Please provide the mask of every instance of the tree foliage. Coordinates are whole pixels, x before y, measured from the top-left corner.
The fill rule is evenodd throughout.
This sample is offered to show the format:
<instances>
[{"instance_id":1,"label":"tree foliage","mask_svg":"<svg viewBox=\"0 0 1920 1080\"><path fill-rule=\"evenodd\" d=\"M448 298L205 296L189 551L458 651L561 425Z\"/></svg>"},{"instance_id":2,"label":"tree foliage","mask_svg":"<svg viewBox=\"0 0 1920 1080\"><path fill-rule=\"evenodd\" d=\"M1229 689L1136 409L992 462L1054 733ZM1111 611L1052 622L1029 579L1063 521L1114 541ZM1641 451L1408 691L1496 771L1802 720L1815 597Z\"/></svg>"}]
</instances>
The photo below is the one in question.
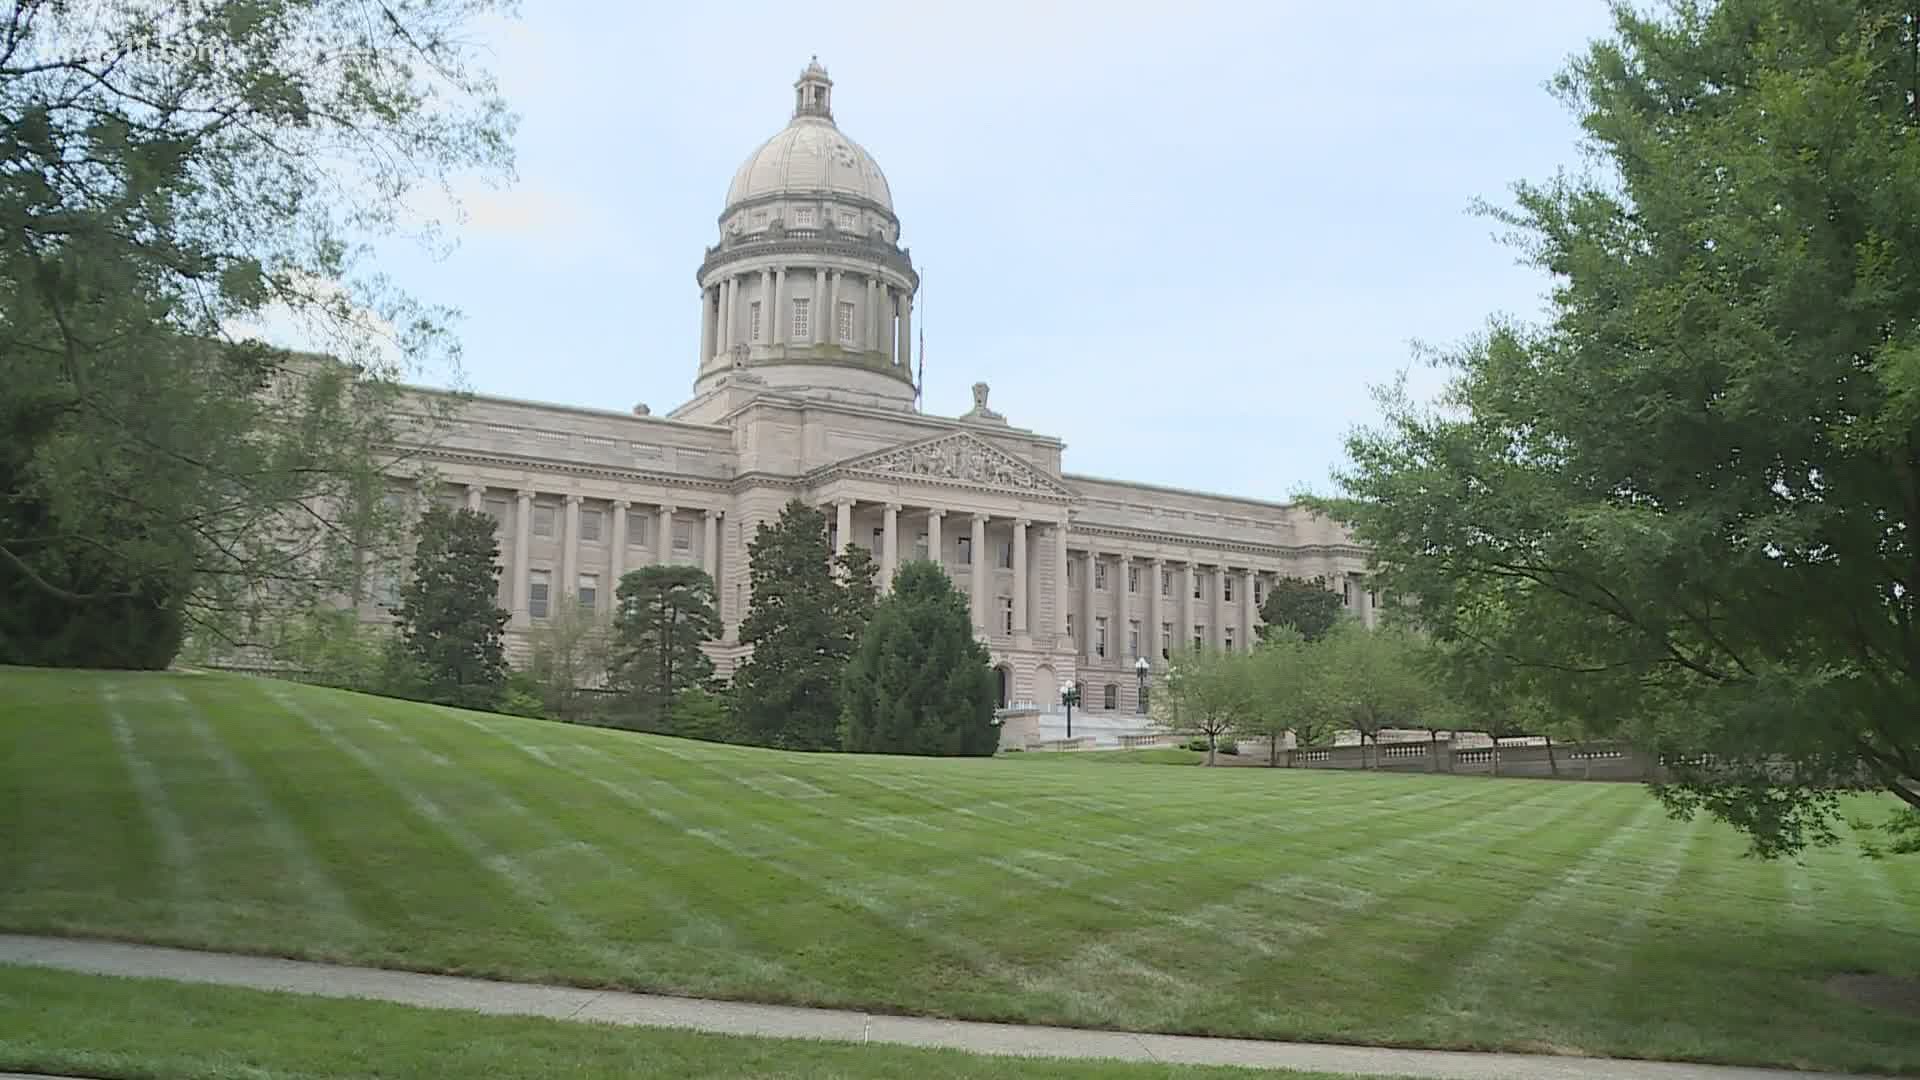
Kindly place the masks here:
<instances>
[{"instance_id":1,"label":"tree foliage","mask_svg":"<svg viewBox=\"0 0 1920 1080\"><path fill-rule=\"evenodd\" d=\"M850 751L931 755L992 755L998 747L998 731L992 722L997 688L988 652L974 637L968 604L939 565L916 560L901 567L890 594L878 603L846 668L841 687L843 748Z\"/></svg>"},{"instance_id":2,"label":"tree foliage","mask_svg":"<svg viewBox=\"0 0 1920 1080\"><path fill-rule=\"evenodd\" d=\"M426 700L469 708L490 709L497 703L507 672L502 634L510 614L498 606L499 554L493 519L482 513L433 505L420 518L411 569L399 592L400 604L393 612L405 653L417 666L424 683L421 691Z\"/></svg>"},{"instance_id":3,"label":"tree foliage","mask_svg":"<svg viewBox=\"0 0 1920 1080\"><path fill-rule=\"evenodd\" d=\"M0 493L0 661L159 666L189 629L253 641L262 611L293 609L354 587L352 548L379 525L380 475L396 463L393 375L452 357L443 313L413 303L368 268L370 240L429 228L408 196L466 170L504 170L511 124L462 27L493 5L483 0L210 0L189 4L21 0L0 17ZM298 358L254 339L269 321L292 330L342 364Z\"/></svg>"},{"instance_id":4,"label":"tree foliage","mask_svg":"<svg viewBox=\"0 0 1920 1080\"><path fill-rule=\"evenodd\" d=\"M1315 647L1323 673L1319 699L1328 712L1360 735L1363 748L1370 740L1374 746L1374 765L1378 765L1378 736L1386 728L1428 728L1430 715L1451 715L1440 687L1426 663L1424 643L1410 630L1391 624L1370 631L1355 621L1344 622Z\"/></svg>"},{"instance_id":5,"label":"tree foliage","mask_svg":"<svg viewBox=\"0 0 1920 1080\"><path fill-rule=\"evenodd\" d=\"M676 708L688 691L706 686L713 679L714 667L702 646L721 635L712 579L697 566L653 565L625 573L618 587L618 609L613 656L616 682L630 702L627 711L639 729L676 734Z\"/></svg>"},{"instance_id":6,"label":"tree foliage","mask_svg":"<svg viewBox=\"0 0 1920 1080\"><path fill-rule=\"evenodd\" d=\"M1277 579L1259 609L1263 624L1258 631L1263 640L1282 628L1290 628L1310 644L1325 637L1344 616L1344 604L1341 596L1330 590L1324 577L1308 579L1288 576Z\"/></svg>"},{"instance_id":7,"label":"tree foliage","mask_svg":"<svg viewBox=\"0 0 1920 1080\"><path fill-rule=\"evenodd\" d=\"M1324 658L1327 652L1290 625L1263 627L1263 640L1245 664L1254 706L1239 728L1241 733L1259 735L1269 739L1268 765L1278 765L1285 737L1291 732L1298 747L1325 745L1346 725L1328 700L1330 670Z\"/></svg>"},{"instance_id":8,"label":"tree foliage","mask_svg":"<svg viewBox=\"0 0 1920 1080\"><path fill-rule=\"evenodd\" d=\"M1912 4L1887 0L1726 0L1678 5L1660 17L1617 8L1614 33L1574 61L1555 86L1581 118L1597 168L1592 175L1518 186L1516 208L1497 214L1554 282L1550 322L1536 328L1500 321L1445 359L1453 379L1438 410L1387 394L1385 423L1352 439L1345 501L1326 505L1373 547L1385 580L1441 639L1467 647L1597 734L1623 733L1682 762L1662 797L1680 813L1702 809L1746 831L1759 854L1787 853L1834 835L1835 789L1869 779L1915 807L1920 803L1920 245L1920 41Z\"/></svg>"},{"instance_id":9,"label":"tree foliage","mask_svg":"<svg viewBox=\"0 0 1920 1080\"><path fill-rule=\"evenodd\" d=\"M749 545L751 601L740 628L740 640L754 650L733 677L733 712L738 735L749 742L796 749L825 750L839 747L840 679L859 634L874 609L874 565L868 553L852 544L837 557L829 549L827 521L821 511L797 500L789 503L774 524L761 523Z\"/></svg>"},{"instance_id":10,"label":"tree foliage","mask_svg":"<svg viewBox=\"0 0 1920 1080\"><path fill-rule=\"evenodd\" d=\"M527 673L537 689L543 715L571 723L581 722L588 710L588 701L596 694L590 689L607 678L612 664L614 627L612 618L605 613L579 604L576 597L562 592L549 618L534 625L529 632L530 656Z\"/></svg>"},{"instance_id":11,"label":"tree foliage","mask_svg":"<svg viewBox=\"0 0 1920 1080\"><path fill-rule=\"evenodd\" d=\"M1215 763L1219 740L1249 723L1258 714L1260 687L1248 654L1208 648L1197 649L1180 649L1170 662L1151 703L1152 717L1159 727L1178 732L1198 732L1207 739L1209 766Z\"/></svg>"}]
</instances>

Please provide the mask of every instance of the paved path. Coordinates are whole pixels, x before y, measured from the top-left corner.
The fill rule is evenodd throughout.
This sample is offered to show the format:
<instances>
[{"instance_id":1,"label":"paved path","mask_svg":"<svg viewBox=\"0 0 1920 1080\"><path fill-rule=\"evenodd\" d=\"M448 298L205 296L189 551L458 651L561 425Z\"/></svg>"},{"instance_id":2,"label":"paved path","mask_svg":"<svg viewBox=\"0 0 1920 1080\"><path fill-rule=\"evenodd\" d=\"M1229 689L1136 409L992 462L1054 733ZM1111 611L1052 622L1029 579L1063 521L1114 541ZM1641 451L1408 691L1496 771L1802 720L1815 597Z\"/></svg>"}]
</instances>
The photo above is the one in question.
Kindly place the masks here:
<instances>
[{"instance_id":1,"label":"paved path","mask_svg":"<svg viewBox=\"0 0 1920 1080\"><path fill-rule=\"evenodd\" d=\"M0 934L0 962L108 975L146 977L325 996L372 999L415 1006L629 1025L682 1028L731 1035L809 1038L955 1049L979 1053L1054 1058L1102 1058L1144 1062L1229 1065L1460 1080L1767 1080L1840 1075L1701 1065L1539 1055L1412 1050L1120 1032L919 1018L517 983L111 942Z\"/></svg>"}]
</instances>

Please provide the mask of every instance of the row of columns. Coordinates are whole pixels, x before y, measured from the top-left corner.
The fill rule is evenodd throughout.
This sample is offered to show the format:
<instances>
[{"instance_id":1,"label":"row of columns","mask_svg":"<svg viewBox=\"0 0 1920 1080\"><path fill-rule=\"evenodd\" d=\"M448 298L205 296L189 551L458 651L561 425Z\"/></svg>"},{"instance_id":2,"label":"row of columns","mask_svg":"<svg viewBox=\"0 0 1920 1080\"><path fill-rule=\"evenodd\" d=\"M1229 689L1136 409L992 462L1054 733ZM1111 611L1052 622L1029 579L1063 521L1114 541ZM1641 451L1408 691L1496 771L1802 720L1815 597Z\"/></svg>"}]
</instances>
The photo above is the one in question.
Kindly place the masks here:
<instances>
[{"instance_id":1,"label":"row of columns","mask_svg":"<svg viewBox=\"0 0 1920 1080\"><path fill-rule=\"evenodd\" d=\"M1106 660L1125 666L1132 664L1123 644L1135 618L1141 622L1140 653L1155 661L1159 656L1162 623L1169 623L1160 584L1169 564L1164 558L1138 559L1124 553L1103 554L1090 549L1082 552L1081 640L1075 643L1081 656L1095 658L1096 611L1096 566L1109 557L1113 560L1109 591L1112 597ZM1252 647L1256 613L1253 595L1254 572L1248 568L1217 568L1208 599L1208 646L1224 649L1226 642L1225 582L1231 574L1237 586L1234 600L1236 628L1233 648L1244 651ZM1199 623L1193 597L1198 565L1188 561L1182 564L1177 602L1179 615L1172 644L1175 648L1190 643L1191 629ZM1143 591L1148 599L1144 613L1135 614L1127 576L1137 565L1148 573Z\"/></svg>"},{"instance_id":2,"label":"row of columns","mask_svg":"<svg viewBox=\"0 0 1920 1080\"><path fill-rule=\"evenodd\" d=\"M990 553L987 547L987 527L995 515L977 511L969 515L971 555L969 589L972 620L977 633L988 634L992 613L987 610ZM1017 637L1030 634L1031 615L1028 531L1034 523L1028 518L1012 518L1011 522L1012 634ZM899 564L899 518L903 505L889 502L882 505L881 541L877 555L881 593L889 592ZM929 507L926 512L929 557L943 566L944 522L947 511ZM1059 593L1055 611L1064 612L1067 593L1064 583L1066 536L1064 523L1048 523L1056 538L1056 577ZM836 546L843 547L850 541L855 500L842 499L835 502Z\"/></svg>"},{"instance_id":3,"label":"row of columns","mask_svg":"<svg viewBox=\"0 0 1920 1080\"><path fill-rule=\"evenodd\" d=\"M863 292L851 341L841 342L838 336L838 310L841 302L854 299L845 271L812 267L813 284L806 341L790 341L792 317L787 267L779 266L758 270L763 333L761 340L774 345L847 344L864 351L890 351L895 365L907 363L911 353L911 294L871 276L862 276ZM741 326L744 317L742 281L749 273L729 274L701 291L701 365L709 363L715 356L729 353L735 344L752 344L752 326ZM888 326L893 328L893 341L888 342ZM807 272L803 267L794 269L796 275Z\"/></svg>"},{"instance_id":4,"label":"row of columns","mask_svg":"<svg viewBox=\"0 0 1920 1080\"><path fill-rule=\"evenodd\" d=\"M515 621L524 623L530 602L531 566L530 555L532 510L537 491L519 488L516 493L515 533L511 569L513 585L511 612ZM569 596L576 587L579 565L581 495L567 493L560 544L559 588ZM610 602L626 569L625 564L629 538L628 514L634 504L629 499L608 500L612 515L607 592ZM666 565L671 561L673 525L680 508L673 504L658 504L656 510L656 539L652 546L653 564ZM718 528L721 510L705 509L702 557L704 572L718 580ZM486 487L482 485L468 485L468 509L483 512Z\"/></svg>"}]
</instances>

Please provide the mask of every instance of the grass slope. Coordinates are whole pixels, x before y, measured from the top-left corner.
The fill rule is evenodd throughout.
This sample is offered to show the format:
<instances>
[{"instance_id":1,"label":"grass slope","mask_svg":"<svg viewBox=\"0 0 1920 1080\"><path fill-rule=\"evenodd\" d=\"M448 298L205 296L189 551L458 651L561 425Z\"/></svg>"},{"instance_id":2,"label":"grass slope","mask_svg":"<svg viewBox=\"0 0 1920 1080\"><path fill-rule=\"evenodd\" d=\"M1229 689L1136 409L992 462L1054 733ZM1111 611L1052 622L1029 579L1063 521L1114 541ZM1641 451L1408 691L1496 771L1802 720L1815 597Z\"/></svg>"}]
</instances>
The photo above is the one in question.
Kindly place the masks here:
<instances>
[{"instance_id":1,"label":"grass slope","mask_svg":"<svg viewBox=\"0 0 1920 1080\"><path fill-rule=\"evenodd\" d=\"M583 984L994 1019L1272 1037L1920 1070L1920 1020L1864 1009L1824 993L1822 980L1843 969L1920 975L1920 865L1831 850L1781 864L1744 859L1739 837L1708 822L1672 823L1637 786L1250 769L1115 769L1064 758L1048 763L786 754L576 728L233 677L0 670L0 926Z\"/></svg>"},{"instance_id":2,"label":"grass slope","mask_svg":"<svg viewBox=\"0 0 1920 1080\"><path fill-rule=\"evenodd\" d=\"M788 1080L878 1080L910 1076L920 1080L1053 1080L1356 1080L1328 1074L1066 1060L1023 1060L935 1050L805 1040L738 1037L432 1010L389 1004L0 967L0 1069L29 1069L106 1078L202 1075L284 1080L336 1077L435 1080L463 1077L593 1080L772 1077Z\"/></svg>"}]
</instances>

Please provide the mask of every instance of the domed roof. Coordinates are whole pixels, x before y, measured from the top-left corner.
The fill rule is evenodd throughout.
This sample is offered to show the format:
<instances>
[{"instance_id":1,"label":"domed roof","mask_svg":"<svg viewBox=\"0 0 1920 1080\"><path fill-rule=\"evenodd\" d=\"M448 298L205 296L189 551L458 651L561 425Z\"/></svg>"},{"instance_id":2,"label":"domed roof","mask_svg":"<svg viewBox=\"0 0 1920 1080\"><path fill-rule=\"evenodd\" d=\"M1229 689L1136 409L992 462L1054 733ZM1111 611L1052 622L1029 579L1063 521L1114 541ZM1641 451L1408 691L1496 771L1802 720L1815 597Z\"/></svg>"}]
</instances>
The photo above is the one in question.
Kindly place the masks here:
<instances>
[{"instance_id":1,"label":"domed roof","mask_svg":"<svg viewBox=\"0 0 1920 1080\"><path fill-rule=\"evenodd\" d=\"M840 132L833 122L830 106L831 80L815 60L796 82L796 109L791 123L761 146L738 168L727 194L728 208L750 199L768 195L834 193L868 199L892 211L891 193L879 165L864 148Z\"/></svg>"}]
</instances>

